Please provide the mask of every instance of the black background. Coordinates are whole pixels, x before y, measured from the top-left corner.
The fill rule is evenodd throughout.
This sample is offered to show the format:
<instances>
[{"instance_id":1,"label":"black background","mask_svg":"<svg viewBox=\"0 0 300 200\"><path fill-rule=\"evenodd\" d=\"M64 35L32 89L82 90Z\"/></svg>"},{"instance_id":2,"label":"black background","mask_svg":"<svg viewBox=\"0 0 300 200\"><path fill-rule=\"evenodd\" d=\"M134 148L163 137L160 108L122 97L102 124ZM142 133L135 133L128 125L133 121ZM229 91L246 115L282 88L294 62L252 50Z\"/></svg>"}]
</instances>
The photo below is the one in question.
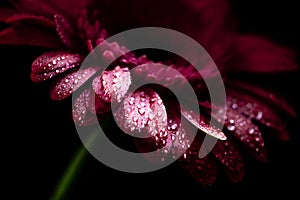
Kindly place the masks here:
<instances>
[{"instance_id":1,"label":"black background","mask_svg":"<svg viewBox=\"0 0 300 200\"><path fill-rule=\"evenodd\" d=\"M29 78L31 62L36 56L42 53L45 49L21 47L0 46L1 58L2 108L2 143L2 160L1 164L4 168L2 181L7 188L11 197L18 195L32 199L48 199L53 192L59 180L81 143L74 126L71 115L71 99L60 102L51 101L49 95L49 83L33 84ZM124 198L142 198L146 197L155 198L172 198L182 194L186 198L211 198L217 196L223 198L238 197L242 198L247 197L276 196L281 194L287 197L298 193L299 169L300 170L298 148L300 144L297 124L291 122L291 142L281 144L272 139L265 145L269 145L269 163L259 163L250 158L246 158L246 174L244 180L240 183L232 183L219 171L219 175L215 184L210 187L204 187L195 182L187 173L176 165L171 165L164 169L155 172L143 174L130 174L116 171L105 166L88 154L68 193L68 199L104 199L107 194L111 199L120 195ZM240 27L243 32L261 33L296 50L299 56L300 49L299 42L299 7L295 1L281 1L275 2L271 1L247 0L242 1L233 0L231 7L240 21ZM299 73L291 76L273 80L264 80L288 97L297 110L299 110Z\"/></svg>"}]
</instances>

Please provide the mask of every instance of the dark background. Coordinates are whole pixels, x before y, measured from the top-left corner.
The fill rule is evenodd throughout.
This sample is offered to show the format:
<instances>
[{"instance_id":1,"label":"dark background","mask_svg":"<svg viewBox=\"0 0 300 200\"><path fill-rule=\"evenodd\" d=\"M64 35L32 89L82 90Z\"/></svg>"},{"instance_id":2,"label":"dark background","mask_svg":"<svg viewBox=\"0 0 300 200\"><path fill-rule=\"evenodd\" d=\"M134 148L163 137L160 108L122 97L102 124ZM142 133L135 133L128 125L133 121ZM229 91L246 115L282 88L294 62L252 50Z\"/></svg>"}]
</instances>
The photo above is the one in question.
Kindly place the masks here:
<instances>
[{"instance_id":1,"label":"dark background","mask_svg":"<svg viewBox=\"0 0 300 200\"><path fill-rule=\"evenodd\" d=\"M2 109L2 129L1 133L5 138L1 140L3 160L1 164L4 169L2 182L12 190L6 190L11 197L18 195L32 199L48 199L53 192L59 180L81 143L74 126L71 115L71 99L60 102L51 101L49 95L49 83L33 84L29 78L31 61L45 50L37 48L0 46L1 57ZM266 144L269 151L269 163L260 163L246 157L246 174L244 180L240 183L232 183L219 171L219 175L215 184L210 187L204 187L196 183L186 172L176 165L171 165L164 169L155 172L143 174L129 174L116 171L105 166L96 160L89 154L82 165L81 169L72 185L68 194L69 199L101 199L110 194L109 198L114 198L120 195L124 198L142 198L146 197L155 198L172 198L182 194L186 198L209 198L217 196L226 198L237 197L259 197L263 194L267 197L281 195L289 196L298 194L299 168L299 131L296 123L290 122L291 142L281 144L272 139ZM299 56L300 49L299 42L299 7L295 1L270 2L255 0L232 0L232 8L239 20L241 30L245 32L260 33L286 45L296 50ZM269 83L288 98L295 107L299 111L299 73L291 76L285 76L281 79L266 79L265 82Z\"/></svg>"}]
</instances>

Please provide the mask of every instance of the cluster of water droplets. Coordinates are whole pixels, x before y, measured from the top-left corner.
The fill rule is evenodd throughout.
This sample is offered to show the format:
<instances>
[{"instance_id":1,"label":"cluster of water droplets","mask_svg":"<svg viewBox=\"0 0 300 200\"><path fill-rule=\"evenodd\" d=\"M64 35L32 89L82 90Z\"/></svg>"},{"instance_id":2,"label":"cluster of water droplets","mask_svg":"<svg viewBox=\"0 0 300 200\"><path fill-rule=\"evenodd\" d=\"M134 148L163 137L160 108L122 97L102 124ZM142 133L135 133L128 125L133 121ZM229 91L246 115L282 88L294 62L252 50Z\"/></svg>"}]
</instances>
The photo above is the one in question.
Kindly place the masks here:
<instances>
[{"instance_id":1,"label":"cluster of water droplets","mask_svg":"<svg viewBox=\"0 0 300 200\"><path fill-rule=\"evenodd\" d=\"M51 78L61 73L66 71L79 65L81 61L81 58L79 54L73 54L66 52L47 52L36 58L32 64L31 69L32 67L31 77L32 81L36 82L40 82Z\"/></svg>"},{"instance_id":2,"label":"cluster of water droplets","mask_svg":"<svg viewBox=\"0 0 300 200\"><path fill-rule=\"evenodd\" d=\"M118 109L114 114L115 119L124 131L129 134L138 137L147 137L154 136L162 131L167 125L167 116L165 107L162 100L158 94L151 90L146 91L148 92L142 91L137 91L132 94L129 94L120 105Z\"/></svg>"},{"instance_id":3,"label":"cluster of water droplets","mask_svg":"<svg viewBox=\"0 0 300 200\"><path fill-rule=\"evenodd\" d=\"M92 76L96 73L97 69L90 67L85 69L80 69L77 71L70 73L63 78L56 80L52 89L51 90L50 95L53 100L61 100L65 98L70 95L81 86Z\"/></svg>"},{"instance_id":4,"label":"cluster of water droplets","mask_svg":"<svg viewBox=\"0 0 300 200\"><path fill-rule=\"evenodd\" d=\"M105 101L108 102L116 102L120 103L122 99L126 94L131 84L131 76L128 68L120 68L118 65L116 68L110 71L103 71L103 73L99 76L94 79L92 85L94 90L97 95Z\"/></svg>"},{"instance_id":5,"label":"cluster of water droplets","mask_svg":"<svg viewBox=\"0 0 300 200\"><path fill-rule=\"evenodd\" d=\"M255 119L257 121L262 120L263 116L263 111L259 110L257 104L253 103L245 102L240 101L234 98L228 98L226 108L225 127L229 133L231 133L245 145L247 149L259 159L265 161L267 156L264 147L264 141L258 126L253 123Z\"/></svg>"}]
</instances>

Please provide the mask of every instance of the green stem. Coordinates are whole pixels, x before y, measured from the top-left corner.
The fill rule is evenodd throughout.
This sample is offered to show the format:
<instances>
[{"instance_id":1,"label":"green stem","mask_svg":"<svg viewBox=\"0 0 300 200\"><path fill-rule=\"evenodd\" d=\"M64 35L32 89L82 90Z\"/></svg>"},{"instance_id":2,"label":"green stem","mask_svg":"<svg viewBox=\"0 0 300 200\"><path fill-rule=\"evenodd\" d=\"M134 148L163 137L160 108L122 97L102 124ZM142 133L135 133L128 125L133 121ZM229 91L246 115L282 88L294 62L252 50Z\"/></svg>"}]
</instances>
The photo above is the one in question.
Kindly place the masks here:
<instances>
[{"instance_id":1,"label":"green stem","mask_svg":"<svg viewBox=\"0 0 300 200\"><path fill-rule=\"evenodd\" d=\"M52 196L50 199L51 200L61 200L66 194L69 189L70 189L72 181L73 181L80 167L82 162L86 156L87 155L87 151L84 145L82 145L77 151L63 175Z\"/></svg>"},{"instance_id":2,"label":"green stem","mask_svg":"<svg viewBox=\"0 0 300 200\"><path fill-rule=\"evenodd\" d=\"M64 198L70 189L74 179L76 178L76 175L80 168L85 158L87 157L88 153L86 146L82 145L81 146L77 151L71 161L66 170L62 176L53 194L50 199L51 200L60 200ZM89 138L86 144L88 146L92 145L95 140L96 136L98 135L95 129ZM104 121L103 125L106 122Z\"/></svg>"}]
</instances>

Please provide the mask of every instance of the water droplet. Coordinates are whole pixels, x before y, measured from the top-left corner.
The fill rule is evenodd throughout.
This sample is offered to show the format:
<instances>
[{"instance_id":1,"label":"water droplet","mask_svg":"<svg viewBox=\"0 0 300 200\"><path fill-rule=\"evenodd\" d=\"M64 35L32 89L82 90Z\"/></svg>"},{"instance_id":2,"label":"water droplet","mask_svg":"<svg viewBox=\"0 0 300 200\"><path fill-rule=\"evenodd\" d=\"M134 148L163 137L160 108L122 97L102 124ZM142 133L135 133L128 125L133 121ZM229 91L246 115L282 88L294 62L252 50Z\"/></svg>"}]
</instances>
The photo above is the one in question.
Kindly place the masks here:
<instances>
[{"instance_id":1,"label":"water droplet","mask_svg":"<svg viewBox=\"0 0 300 200\"><path fill-rule=\"evenodd\" d=\"M230 131L234 131L235 130L235 126L230 124L227 126L227 129Z\"/></svg>"},{"instance_id":2,"label":"water droplet","mask_svg":"<svg viewBox=\"0 0 300 200\"><path fill-rule=\"evenodd\" d=\"M137 116L133 116L132 120L135 122L139 121L138 120L138 117Z\"/></svg>"},{"instance_id":3,"label":"water droplet","mask_svg":"<svg viewBox=\"0 0 300 200\"><path fill-rule=\"evenodd\" d=\"M137 111L142 115L146 114L145 113L145 109L144 108L141 108Z\"/></svg>"},{"instance_id":4,"label":"water droplet","mask_svg":"<svg viewBox=\"0 0 300 200\"><path fill-rule=\"evenodd\" d=\"M229 122L230 124L234 124L235 123L234 119L230 119Z\"/></svg>"},{"instance_id":5,"label":"water droplet","mask_svg":"<svg viewBox=\"0 0 300 200\"><path fill-rule=\"evenodd\" d=\"M162 99L158 99L157 103L159 104L157 105L161 105L163 103Z\"/></svg>"},{"instance_id":6,"label":"water droplet","mask_svg":"<svg viewBox=\"0 0 300 200\"><path fill-rule=\"evenodd\" d=\"M174 124L172 124L170 128L174 131L175 130L176 130L178 126L175 122Z\"/></svg>"},{"instance_id":7,"label":"water droplet","mask_svg":"<svg viewBox=\"0 0 300 200\"><path fill-rule=\"evenodd\" d=\"M255 118L258 120L261 120L262 119L263 113L260 111L259 111L256 116Z\"/></svg>"},{"instance_id":8,"label":"water droplet","mask_svg":"<svg viewBox=\"0 0 300 200\"><path fill-rule=\"evenodd\" d=\"M250 135L254 133L255 130L252 128L250 129L248 130L250 131L248 131Z\"/></svg>"},{"instance_id":9,"label":"water droplet","mask_svg":"<svg viewBox=\"0 0 300 200\"><path fill-rule=\"evenodd\" d=\"M232 107L232 109L236 110L238 107L239 106L235 103L233 103L231 107Z\"/></svg>"}]
</instances>

